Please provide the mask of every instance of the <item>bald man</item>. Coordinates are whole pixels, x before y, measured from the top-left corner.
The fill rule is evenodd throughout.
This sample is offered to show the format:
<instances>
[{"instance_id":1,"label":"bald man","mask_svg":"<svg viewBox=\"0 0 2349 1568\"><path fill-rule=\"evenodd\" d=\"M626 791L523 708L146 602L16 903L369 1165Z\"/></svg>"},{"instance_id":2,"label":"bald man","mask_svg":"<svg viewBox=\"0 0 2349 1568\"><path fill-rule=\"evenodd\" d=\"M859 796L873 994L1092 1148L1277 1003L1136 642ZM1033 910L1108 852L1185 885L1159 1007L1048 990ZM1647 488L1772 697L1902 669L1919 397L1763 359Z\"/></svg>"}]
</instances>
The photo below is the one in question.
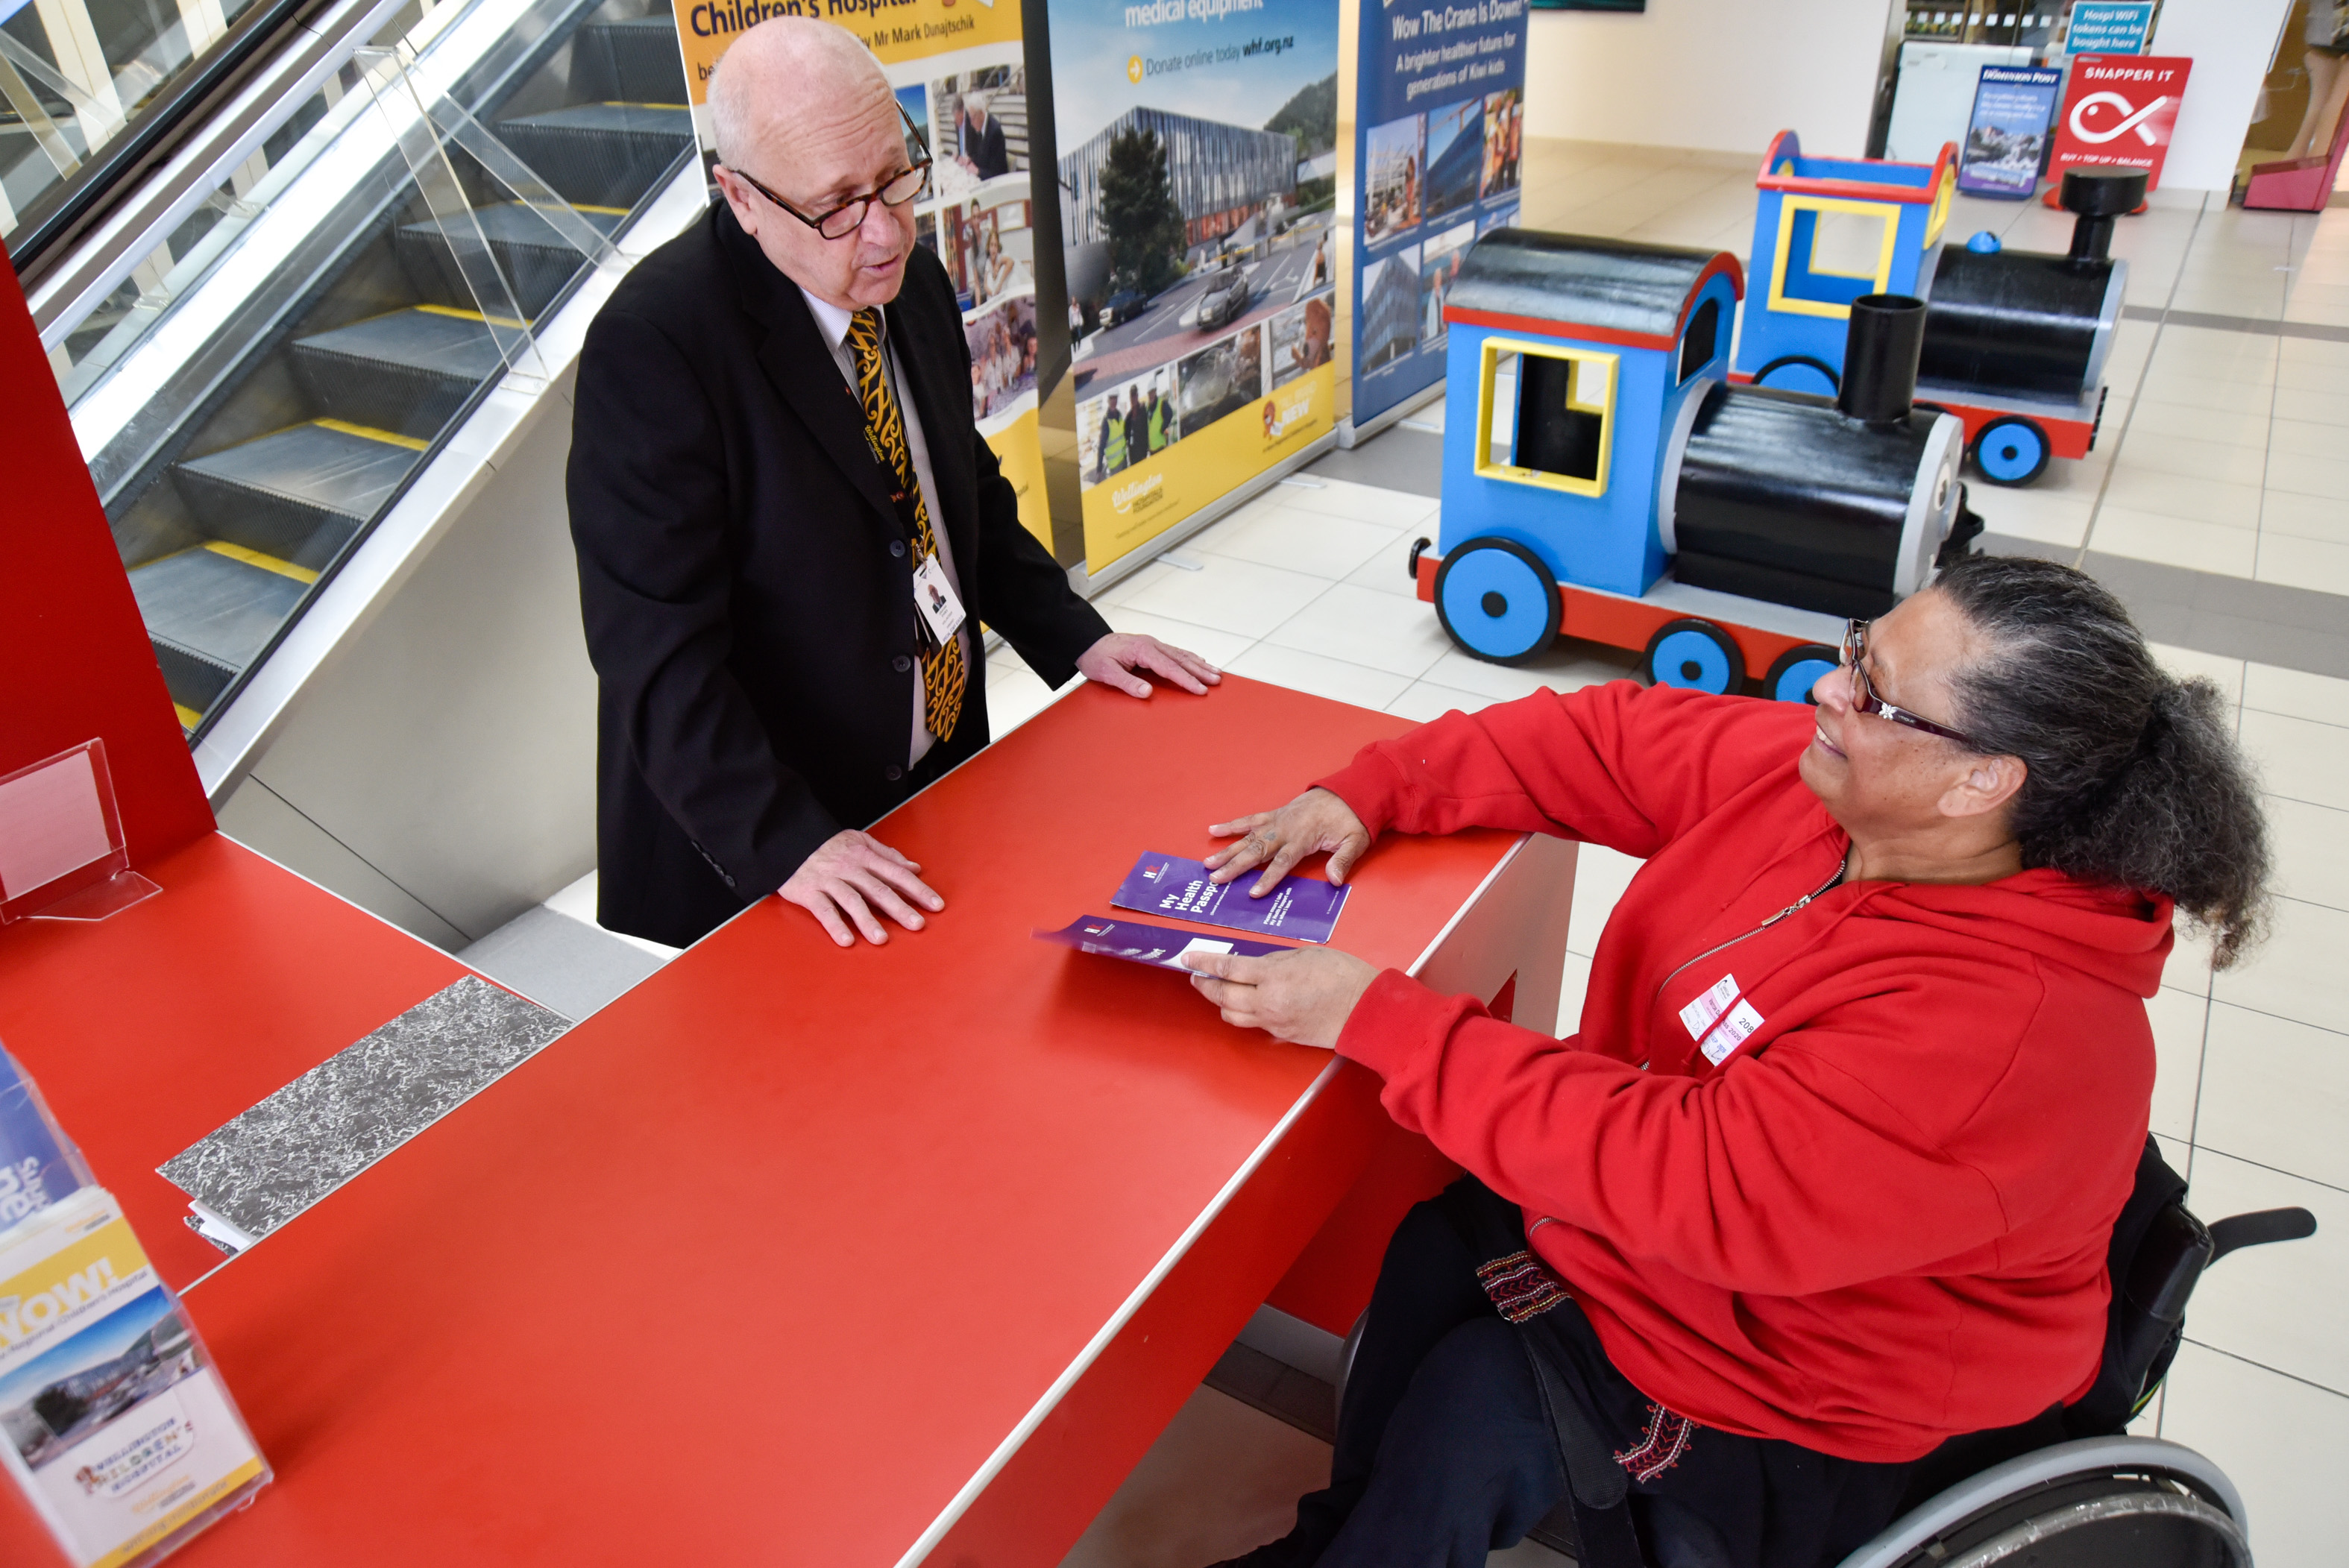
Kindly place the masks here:
<instances>
[{"instance_id":1,"label":"bald man","mask_svg":"<svg viewBox=\"0 0 2349 1568\"><path fill-rule=\"evenodd\" d=\"M771 891L805 909L840 945L887 941L887 923L916 932L947 906L917 865L862 830L988 741L979 622L996 629L1050 686L1081 675L1146 698L1154 677L1199 694L1219 678L1204 659L1143 636L1112 634L1019 520L1015 492L973 423L970 359L952 287L935 254L913 242L929 157L875 60L853 36L829 23L779 17L744 33L722 58L709 88L722 198L698 224L635 267L589 328L578 375L568 490L588 647L599 676L599 912L606 928L683 946Z\"/></svg>"}]
</instances>

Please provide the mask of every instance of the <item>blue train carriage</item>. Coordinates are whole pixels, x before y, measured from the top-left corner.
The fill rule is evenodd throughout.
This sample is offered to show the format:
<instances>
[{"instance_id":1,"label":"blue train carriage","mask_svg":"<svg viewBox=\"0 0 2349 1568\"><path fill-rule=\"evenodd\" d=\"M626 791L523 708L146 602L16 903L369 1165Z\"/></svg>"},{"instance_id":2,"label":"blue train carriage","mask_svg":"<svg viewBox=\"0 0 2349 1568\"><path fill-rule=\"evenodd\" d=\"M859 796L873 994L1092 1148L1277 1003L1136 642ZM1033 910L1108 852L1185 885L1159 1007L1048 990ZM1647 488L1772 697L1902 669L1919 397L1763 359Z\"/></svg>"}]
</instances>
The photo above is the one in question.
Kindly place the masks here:
<instances>
[{"instance_id":1,"label":"blue train carriage","mask_svg":"<svg viewBox=\"0 0 2349 1568\"><path fill-rule=\"evenodd\" d=\"M1744 278L1732 254L1500 228L1471 247L1447 299L1447 404L1439 539L1413 544L1409 569L1449 635L1474 656L1507 664L1535 656L1561 634L1642 652L1653 680L1719 692L1738 690L1752 674L1770 696L1798 700L1834 662L1844 617L1878 614L1927 580L1961 513L1959 421L1909 406L1923 310L1916 300L1871 297L1851 313L1862 373L1844 379L1840 400L1726 383L1730 332Z\"/></svg>"},{"instance_id":2,"label":"blue train carriage","mask_svg":"<svg viewBox=\"0 0 2349 1568\"><path fill-rule=\"evenodd\" d=\"M1945 143L1933 165L1807 157L1792 129L1775 137L1759 171L1752 256L1757 274L1767 267L1766 289L1758 286L1744 320L1734 379L1834 397L1838 387L1850 302L1868 294L1928 295L1955 188L1955 146Z\"/></svg>"},{"instance_id":3,"label":"blue train carriage","mask_svg":"<svg viewBox=\"0 0 2349 1568\"><path fill-rule=\"evenodd\" d=\"M1775 138L1759 170L1753 253L1757 279L1743 321L1734 380L1834 396L1841 375L1844 325L1851 299L1867 294L1909 294L1928 303L1918 396L1960 418L1978 470L1994 484L2021 486L2039 479L2054 458L2084 459L2095 447L2104 403L2103 372L2125 298L2127 267L2107 255L2114 218L2142 202L2144 180L2139 171L2074 170L2064 179L2061 203L2077 216L2071 250L2064 255L2007 250L1987 231L1955 247L1943 242L1955 186L1955 145L1945 144L1933 165L1806 157L1790 129Z\"/></svg>"}]
</instances>

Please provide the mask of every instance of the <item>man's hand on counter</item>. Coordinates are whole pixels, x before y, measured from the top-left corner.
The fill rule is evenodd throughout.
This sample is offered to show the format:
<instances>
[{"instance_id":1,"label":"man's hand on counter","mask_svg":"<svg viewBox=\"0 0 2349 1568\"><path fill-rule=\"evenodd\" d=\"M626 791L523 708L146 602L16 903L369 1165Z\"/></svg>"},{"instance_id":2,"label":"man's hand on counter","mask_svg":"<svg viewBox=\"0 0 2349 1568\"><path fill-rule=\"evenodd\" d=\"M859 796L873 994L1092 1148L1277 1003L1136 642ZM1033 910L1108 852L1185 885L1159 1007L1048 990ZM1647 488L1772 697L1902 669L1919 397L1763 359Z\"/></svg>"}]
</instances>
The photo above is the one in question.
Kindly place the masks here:
<instances>
[{"instance_id":1,"label":"man's hand on counter","mask_svg":"<svg viewBox=\"0 0 2349 1568\"><path fill-rule=\"evenodd\" d=\"M1262 1028L1279 1039L1322 1048L1333 1048L1353 1008L1379 972L1375 966L1350 954L1328 948L1304 947L1259 958L1213 953L1192 953L1182 961L1194 971L1191 985L1220 1009L1222 1019L1235 1026Z\"/></svg>"},{"instance_id":2,"label":"man's hand on counter","mask_svg":"<svg viewBox=\"0 0 2349 1568\"><path fill-rule=\"evenodd\" d=\"M885 944L889 937L874 910L909 931L919 931L926 924L922 910L936 913L945 907L945 900L919 879L920 865L862 830L846 830L823 842L779 890L780 896L810 911L839 946L854 946L851 924L871 944Z\"/></svg>"},{"instance_id":3,"label":"man's hand on counter","mask_svg":"<svg viewBox=\"0 0 2349 1568\"><path fill-rule=\"evenodd\" d=\"M1336 794L1316 787L1274 811L1257 813L1209 826L1209 833L1219 838L1240 837L1241 841L1207 856L1205 861L1216 883L1228 883L1260 863L1267 868L1250 890L1251 897L1266 895L1301 861L1313 853L1328 853L1328 881L1340 885L1371 843L1371 835L1354 811Z\"/></svg>"},{"instance_id":4,"label":"man's hand on counter","mask_svg":"<svg viewBox=\"0 0 2349 1568\"><path fill-rule=\"evenodd\" d=\"M1077 669L1088 679L1108 685L1134 697L1147 699L1154 690L1144 673L1162 678L1193 695L1205 695L1208 686L1220 683L1220 674L1210 663L1194 653L1166 645L1147 634L1112 633L1096 641L1077 661Z\"/></svg>"}]
</instances>

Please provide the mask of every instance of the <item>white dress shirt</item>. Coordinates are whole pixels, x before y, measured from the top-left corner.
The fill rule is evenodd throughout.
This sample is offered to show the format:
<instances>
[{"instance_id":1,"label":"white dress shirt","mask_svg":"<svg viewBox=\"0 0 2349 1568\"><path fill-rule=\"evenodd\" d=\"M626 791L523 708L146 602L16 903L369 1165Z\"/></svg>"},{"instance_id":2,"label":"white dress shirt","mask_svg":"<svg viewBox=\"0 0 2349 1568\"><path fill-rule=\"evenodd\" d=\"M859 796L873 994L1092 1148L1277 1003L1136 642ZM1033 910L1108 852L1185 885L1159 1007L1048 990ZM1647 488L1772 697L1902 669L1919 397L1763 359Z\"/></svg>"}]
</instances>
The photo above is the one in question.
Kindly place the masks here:
<instances>
[{"instance_id":1,"label":"white dress shirt","mask_svg":"<svg viewBox=\"0 0 2349 1568\"><path fill-rule=\"evenodd\" d=\"M958 599L963 596L938 500L922 426L913 402L905 394L895 348L888 341L885 313L882 315L884 365L904 425L912 464L927 509L940 567ZM854 315L802 289L802 294L851 392L859 391L854 352L845 343ZM907 768L918 764L936 740L925 726L925 689L917 658L913 690L912 725ZM956 638L962 647L967 675L965 707L983 696L985 671L978 660L974 620L968 615Z\"/></svg>"}]
</instances>

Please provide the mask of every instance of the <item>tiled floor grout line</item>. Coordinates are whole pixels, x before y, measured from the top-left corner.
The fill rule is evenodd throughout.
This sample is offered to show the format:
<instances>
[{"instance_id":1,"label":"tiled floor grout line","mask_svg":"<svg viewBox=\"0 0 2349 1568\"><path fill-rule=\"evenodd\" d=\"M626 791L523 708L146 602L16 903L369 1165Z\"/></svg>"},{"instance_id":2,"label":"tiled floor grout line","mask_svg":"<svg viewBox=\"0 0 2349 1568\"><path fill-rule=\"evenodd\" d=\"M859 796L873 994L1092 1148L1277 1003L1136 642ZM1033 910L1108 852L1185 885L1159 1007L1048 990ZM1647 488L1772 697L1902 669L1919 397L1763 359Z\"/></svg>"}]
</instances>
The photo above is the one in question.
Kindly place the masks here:
<instances>
[{"instance_id":1,"label":"tiled floor grout line","mask_svg":"<svg viewBox=\"0 0 2349 1568\"><path fill-rule=\"evenodd\" d=\"M2240 1011L2295 1025L2332 1036L2349 1038L2344 1031L2308 1022L2307 1020L2236 1001L2216 997L2214 989L2206 998L2213 1004L2228 1006Z\"/></svg>"},{"instance_id":2,"label":"tiled floor grout line","mask_svg":"<svg viewBox=\"0 0 2349 1568\"><path fill-rule=\"evenodd\" d=\"M2281 346L2279 343L2270 388L2271 402L2266 423L2266 438L2261 447L2259 509L2255 519L2251 575L2253 581L2264 581L2260 573L2265 536L2265 516L2268 490L2267 479L2271 464L2282 370ZM2284 292L2288 302L2289 284L2287 280Z\"/></svg>"},{"instance_id":3,"label":"tiled floor grout line","mask_svg":"<svg viewBox=\"0 0 2349 1568\"><path fill-rule=\"evenodd\" d=\"M2129 407L2115 438L2072 566L2082 569L2094 542L2096 526L2121 454L2138 408L2167 322L2168 314L2176 300L2193 246L2208 211L2208 199L2206 195L2189 231L2162 308L2162 318L2157 321L2130 397Z\"/></svg>"},{"instance_id":4,"label":"tiled floor grout line","mask_svg":"<svg viewBox=\"0 0 2349 1568\"><path fill-rule=\"evenodd\" d=\"M2312 1378L2300 1376L2249 1357L2243 1356L2187 1335L2183 1342L2221 1356L2339 1398L2349 1398L2349 1393Z\"/></svg>"},{"instance_id":5,"label":"tiled floor grout line","mask_svg":"<svg viewBox=\"0 0 2349 1568\"><path fill-rule=\"evenodd\" d=\"M2238 1153L2220 1145L2195 1143L2193 1147L2282 1176L2334 1191L2349 1195L2349 1187Z\"/></svg>"}]
</instances>

